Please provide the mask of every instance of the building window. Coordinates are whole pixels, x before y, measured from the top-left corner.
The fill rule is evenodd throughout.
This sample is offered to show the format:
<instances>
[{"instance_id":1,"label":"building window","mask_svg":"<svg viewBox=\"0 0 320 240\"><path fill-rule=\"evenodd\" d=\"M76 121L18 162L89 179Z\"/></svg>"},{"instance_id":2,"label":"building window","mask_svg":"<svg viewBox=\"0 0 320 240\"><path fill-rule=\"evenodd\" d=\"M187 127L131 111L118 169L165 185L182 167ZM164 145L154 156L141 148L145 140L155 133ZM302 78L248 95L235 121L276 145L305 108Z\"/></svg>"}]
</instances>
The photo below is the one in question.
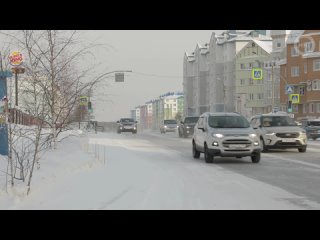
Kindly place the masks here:
<instances>
[{"instance_id":1,"label":"building window","mask_svg":"<svg viewBox=\"0 0 320 240\"><path fill-rule=\"evenodd\" d=\"M317 103L317 113L320 113L320 103Z\"/></svg>"},{"instance_id":2,"label":"building window","mask_svg":"<svg viewBox=\"0 0 320 240\"><path fill-rule=\"evenodd\" d=\"M309 113L314 113L314 103L309 103Z\"/></svg>"},{"instance_id":3,"label":"building window","mask_svg":"<svg viewBox=\"0 0 320 240\"><path fill-rule=\"evenodd\" d=\"M253 79L251 78L249 78L249 85L253 85Z\"/></svg>"},{"instance_id":4,"label":"building window","mask_svg":"<svg viewBox=\"0 0 320 240\"><path fill-rule=\"evenodd\" d=\"M320 80L313 80L312 83L312 90L320 90Z\"/></svg>"},{"instance_id":5,"label":"building window","mask_svg":"<svg viewBox=\"0 0 320 240\"><path fill-rule=\"evenodd\" d=\"M299 75L299 66L293 66L295 67L291 67L291 76L294 77L298 77Z\"/></svg>"},{"instance_id":6,"label":"building window","mask_svg":"<svg viewBox=\"0 0 320 240\"><path fill-rule=\"evenodd\" d=\"M249 94L249 100L253 100L254 99L254 95L253 94Z\"/></svg>"},{"instance_id":7,"label":"building window","mask_svg":"<svg viewBox=\"0 0 320 240\"><path fill-rule=\"evenodd\" d=\"M313 62L313 71L320 71L320 59L315 59Z\"/></svg>"},{"instance_id":8,"label":"building window","mask_svg":"<svg viewBox=\"0 0 320 240\"><path fill-rule=\"evenodd\" d=\"M298 113L299 107L298 109L298 104L293 104L292 106L292 110L294 113Z\"/></svg>"},{"instance_id":9,"label":"building window","mask_svg":"<svg viewBox=\"0 0 320 240\"><path fill-rule=\"evenodd\" d=\"M258 93L257 95L257 99L261 100L262 99L264 98L263 93Z\"/></svg>"},{"instance_id":10,"label":"building window","mask_svg":"<svg viewBox=\"0 0 320 240\"><path fill-rule=\"evenodd\" d=\"M281 47L281 43L279 41L277 44L277 48L280 48Z\"/></svg>"},{"instance_id":11,"label":"building window","mask_svg":"<svg viewBox=\"0 0 320 240\"><path fill-rule=\"evenodd\" d=\"M245 64L241 63L243 64L240 64L240 69L245 69Z\"/></svg>"},{"instance_id":12,"label":"building window","mask_svg":"<svg viewBox=\"0 0 320 240\"><path fill-rule=\"evenodd\" d=\"M307 71L307 63L304 63L304 72L306 75Z\"/></svg>"},{"instance_id":13,"label":"building window","mask_svg":"<svg viewBox=\"0 0 320 240\"><path fill-rule=\"evenodd\" d=\"M253 64L251 63L249 63L249 69L252 69Z\"/></svg>"},{"instance_id":14,"label":"building window","mask_svg":"<svg viewBox=\"0 0 320 240\"><path fill-rule=\"evenodd\" d=\"M299 55L297 49L294 47L292 47L291 50L291 56L294 57Z\"/></svg>"},{"instance_id":15,"label":"building window","mask_svg":"<svg viewBox=\"0 0 320 240\"><path fill-rule=\"evenodd\" d=\"M307 113L306 109L307 111L307 104L303 104L302 107L303 105L303 113Z\"/></svg>"},{"instance_id":16,"label":"building window","mask_svg":"<svg viewBox=\"0 0 320 240\"><path fill-rule=\"evenodd\" d=\"M302 97L304 95L305 91L305 87L303 86L299 86L299 93Z\"/></svg>"},{"instance_id":17,"label":"building window","mask_svg":"<svg viewBox=\"0 0 320 240\"><path fill-rule=\"evenodd\" d=\"M313 52L313 46L312 42L306 42L305 44L304 42L305 52L305 53L312 52Z\"/></svg>"},{"instance_id":18,"label":"building window","mask_svg":"<svg viewBox=\"0 0 320 240\"><path fill-rule=\"evenodd\" d=\"M240 85L245 85L245 79L240 79Z\"/></svg>"}]
</instances>

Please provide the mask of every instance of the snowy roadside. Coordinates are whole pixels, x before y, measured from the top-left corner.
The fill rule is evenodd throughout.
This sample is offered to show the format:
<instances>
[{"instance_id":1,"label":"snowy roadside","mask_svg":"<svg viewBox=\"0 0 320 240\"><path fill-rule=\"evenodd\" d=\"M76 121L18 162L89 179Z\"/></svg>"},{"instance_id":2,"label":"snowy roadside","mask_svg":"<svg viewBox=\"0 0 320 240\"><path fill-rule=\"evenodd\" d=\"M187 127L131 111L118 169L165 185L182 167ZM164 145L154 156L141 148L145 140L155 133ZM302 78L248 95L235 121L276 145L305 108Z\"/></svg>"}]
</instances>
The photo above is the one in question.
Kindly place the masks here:
<instances>
[{"instance_id":1,"label":"snowy roadside","mask_svg":"<svg viewBox=\"0 0 320 240\"><path fill-rule=\"evenodd\" d=\"M293 209L320 208L319 204L314 203L275 187L226 170L216 165L203 164L198 161L186 161L179 153L158 147L147 141L139 139L135 136L99 133L95 134L89 134L88 136L67 138L59 145L58 150L47 152L41 163L41 169L36 172L33 185L30 194L26 197L18 190L0 196L0 209L7 209ZM104 149L106 150L105 165L102 158ZM94 158L94 153L99 148L99 157ZM88 142L98 145L87 145ZM300 206L293 203L299 202Z\"/></svg>"}]
</instances>

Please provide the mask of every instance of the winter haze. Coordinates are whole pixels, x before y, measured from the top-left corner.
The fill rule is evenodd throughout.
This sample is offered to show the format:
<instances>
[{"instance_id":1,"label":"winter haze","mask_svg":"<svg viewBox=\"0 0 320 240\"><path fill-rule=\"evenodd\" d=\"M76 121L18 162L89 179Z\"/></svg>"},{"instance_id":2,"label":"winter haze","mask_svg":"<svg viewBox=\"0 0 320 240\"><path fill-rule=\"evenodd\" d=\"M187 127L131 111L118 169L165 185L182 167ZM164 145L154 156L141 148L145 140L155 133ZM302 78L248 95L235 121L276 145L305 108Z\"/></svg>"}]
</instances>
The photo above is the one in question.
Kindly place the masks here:
<instances>
[{"instance_id":1,"label":"winter haze","mask_svg":"<svg viewBox=\"0 0 320 240\"><path fill-rule=\"evenodd\" d=\"M98 62L101 62L103 67L108 69L108 71L125 70L132 70L134 73L125 73L125 83L118 83L114 82L114 77L110 73L110 79L107 87L101 91L93 93L98 96L93 102L94 115L97 121L115 121L122 117L128 117L132 109L148 101L156 98L163 93L182 90L182 79L183 57L185 51L190 53L194 51L197 43L202 44L209 42L212 32L220 33L224 30L101 30L99 31L85 31L84 34L86 40L105 44L105 48L95 53Z\"/></svg>"}]
</instances>

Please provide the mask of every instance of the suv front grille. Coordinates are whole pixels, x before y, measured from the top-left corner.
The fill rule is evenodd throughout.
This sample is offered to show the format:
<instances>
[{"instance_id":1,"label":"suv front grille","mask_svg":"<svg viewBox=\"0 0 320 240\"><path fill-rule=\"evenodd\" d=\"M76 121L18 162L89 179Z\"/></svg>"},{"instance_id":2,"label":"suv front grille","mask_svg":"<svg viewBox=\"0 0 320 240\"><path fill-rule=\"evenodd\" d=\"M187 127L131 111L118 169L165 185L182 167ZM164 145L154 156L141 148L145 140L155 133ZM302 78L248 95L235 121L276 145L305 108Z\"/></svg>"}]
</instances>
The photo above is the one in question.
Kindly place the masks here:
<instances>
[{"instance_id":1,"label":"suv front grille","mask_svg":"<svg viewBox=\"0 0 320 240\"><path fill-rule=\"evenodd\" d=\"M247 147L251 146L252 142L250 140L244 139L229 139L222 142L222 143L224 147L228 148L232 148L232 145L245 145L245 147Z\"/></svg>"},{"instance_id":2,"label":"suv front grille","mask_svg":"<svg viewBox=\"0 0 320 240\"><path fill-rule=\"evenodd\" d=\"M299 137L299 133L276 133L276 136L280 138L295 138Z\"/></svg>"}]
</instances>

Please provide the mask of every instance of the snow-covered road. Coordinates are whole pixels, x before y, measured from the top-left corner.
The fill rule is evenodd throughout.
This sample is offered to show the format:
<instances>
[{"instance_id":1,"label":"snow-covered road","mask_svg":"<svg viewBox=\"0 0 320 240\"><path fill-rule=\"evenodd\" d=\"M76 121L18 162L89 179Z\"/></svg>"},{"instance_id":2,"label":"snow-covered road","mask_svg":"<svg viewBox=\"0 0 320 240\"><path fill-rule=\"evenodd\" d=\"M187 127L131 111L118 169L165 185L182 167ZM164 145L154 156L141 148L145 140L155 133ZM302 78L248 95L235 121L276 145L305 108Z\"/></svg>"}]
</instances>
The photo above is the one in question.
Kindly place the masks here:
<instances>
[{"instance_id":1,"label":"snow-covered road","mask_svg":"<svg viewBox=\"0 0 320 240\"><path fill-rule=\"evenodd\" d=\"M25 190L18 187L8 193L0 192L0 209L157 209L320 209L320 204L296 195L274 186L229 170L216 164L205 165L204 161L192 159L189 147L190 139L182 139L174 142L187 151L175 150L174 143L169 141L167 136L161 136L164 145L149 140L151 133L147 135L139 134L135 135L129 134L97 133L82 137L74 137L64 140L56 151L47 153L34 177L34 182L29 196L25 196ZM247 164L253 171L259 168L259 164L249 164L249 159ZM172 148L167 147L165 143L170 144Z\"/></svg>"}]
</instances>

